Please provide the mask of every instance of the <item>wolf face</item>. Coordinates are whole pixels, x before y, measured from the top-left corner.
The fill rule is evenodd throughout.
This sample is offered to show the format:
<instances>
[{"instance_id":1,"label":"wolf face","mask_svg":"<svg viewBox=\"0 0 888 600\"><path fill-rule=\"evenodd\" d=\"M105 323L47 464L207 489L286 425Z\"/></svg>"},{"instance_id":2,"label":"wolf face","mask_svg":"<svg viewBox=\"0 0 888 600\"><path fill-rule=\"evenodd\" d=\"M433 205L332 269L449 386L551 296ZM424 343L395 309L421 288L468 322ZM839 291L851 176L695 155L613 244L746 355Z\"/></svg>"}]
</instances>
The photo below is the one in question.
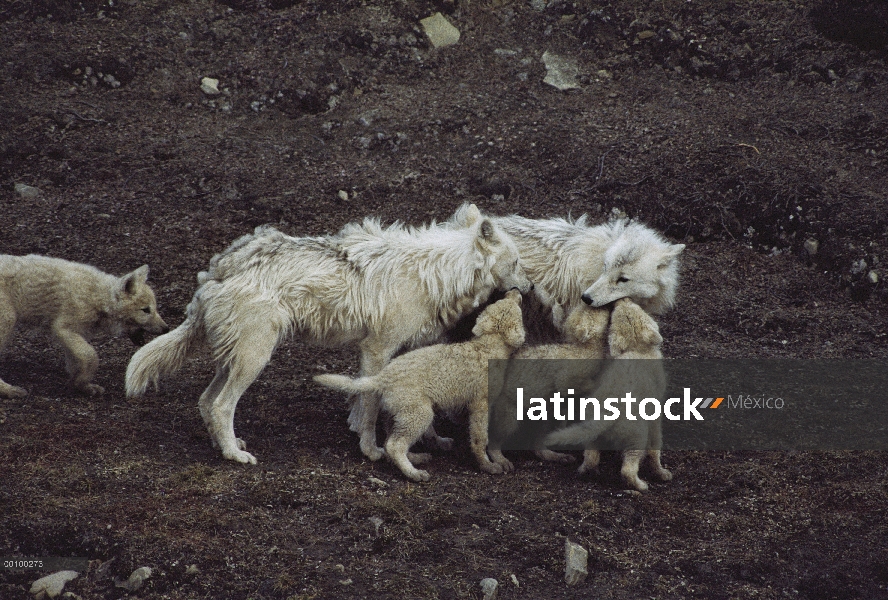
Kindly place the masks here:
<instances>
[{"instance_id":1,"label":"wolf face","mask_svg":"<svg viewBox=\"0 0 888 600\"><path fill-rule=\"evenodd\" d=\"M528 278L520 262L518 249L512 238L489 218L483 218L480 212L474 204L462 207L450 220L468 227L478 226L478 238L476 244L479 250L486 256L492 257L494 262L491 268L491 273L499 290L504 291L516 288L524 295L533 289L533 284Z\"/></svg>"},{"instance_id":2,"label":"wolf face","mask_svg":"<svg viewBox=\"0 0 888 600\"><path fill-rule=\"evenodd\" d=\"M525 332L522 321L520 306L522 298L517 289L508 291L505 298L489 306L481 313L475 326L472 331L473 335L478 336L495 333L501 335L509 346L516 348L524 344Z\"/></svg>"},{"instance_id":3,"label":"wolf face","mask_svg":"<svg viewBox=\"0 0 888 600\"><path fill-rule=\"evenodd\" d=\"M583 302L594 307L601 307L622 298L629 298L641 306L649 313L660 314L672 306L678 281L678 257L685 247L683 244L671 244L645 230L633 229L630 225L607 250L604 259L604 270L601 275L582 295Z\"/></svg>"},{"instance_id":4,"label":"wolf face","mask_svg":"<svg viewBox=\"0 0 888 600\"><path fill-rule=\"evenodd\" d=\"M152 290L146 283L149 268L146 264L131 272L121 277L115 295L117 303L113 309L111 315L112 327L119 329L110 333L118 334L124 333L137 345L144 344L144 333L160 334L167 333L170 329L157 312L157 303Z\"/></svg>"}]
</instances>

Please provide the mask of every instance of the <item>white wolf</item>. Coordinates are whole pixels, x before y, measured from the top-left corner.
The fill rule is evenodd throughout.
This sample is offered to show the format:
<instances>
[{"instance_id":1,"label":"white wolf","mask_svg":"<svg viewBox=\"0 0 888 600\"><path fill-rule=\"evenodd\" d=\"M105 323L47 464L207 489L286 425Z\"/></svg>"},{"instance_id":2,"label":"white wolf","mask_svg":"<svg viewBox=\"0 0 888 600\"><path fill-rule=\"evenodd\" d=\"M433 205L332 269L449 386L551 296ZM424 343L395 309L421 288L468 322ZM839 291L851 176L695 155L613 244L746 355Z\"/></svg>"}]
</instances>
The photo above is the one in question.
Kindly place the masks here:
<instances>
[{"instance_id":1,"label":"white wolf","mask_svg":"<svg viewBox=\"0 0 888 600\"><path fill-rule=\"evenodd\" d=\"M63 348L66 366L73 386L86 395L103 394L104 388L91 382L99 364L97 352L87 340L95 334L102 333L117 336L126 334L137 344L142 343L145 332L164 333L170 330L157 312L154 294L146 282L149 268L145 265L119 278L88 265L39 255L18 256L0 255L0 351L11 338L17 323L46 327ZM0 396L20 397L28 393L23 388L8 384L0 379Z\"/></svg>"},{"instance_id":2,"label":"white wolf","mask_svg":"<svg viewBox=\"0 0 888 600\"><path fill-rule=\"evenodd\" d=\"M597 381L592 397L601 399L618 397L630 391L637 398L662 398L666 387L666 376L662 367L661 336L656 322L636 304L627 299L620 299L615 304L611 317L608 340L610 354L615 360L610 361ZM600 457L599 448L602 440L623 450L623 462L621 473L626 483L640 491L648 490L648 484L638 477L639 464L646 454L649 458L655 474L663 481L672 480L672 474L661 465L662 430L661 420L648 421L637 417L633 420L622 416L615 420L588 420L556 431L548 435L544 441L546 445L585 444L584 461L577 471L584 473L597 467Z\"/></svg>"},{"instance_id":3,"label":"white wolf","mask_svg":"<svg viewBox=\"0 0 888 600\"><path fill-rule=\"evenodd\" d=\"M260 227L252 234L243 236L211 260L209 271L198 274L199 287L188 307L185 321L172 332L153 341L134 355L126 372L127 395L140 395L158 377L178 370L192 351L208 346L216 363L216 375L199 400L199 410L212 438L227 459L255 464L256 459L234 435L233 419L237 401L264 368L280 340L290 333L323 345L360 344L362 376L376 374L402 346L418 346L437 340L448 326L487 299L495 289L528 291L533 287L522 270L516 245L494 222L482 216L474 205L463 205L447 223L414 228L397 223L384 229L375 218L346 226L335 236L293 238L270 227ZM352 408L350 423L360 431L362 452L375 461L383 455L375 434L379 398L366 393Z\"/></svg>"},{"instance_id":4,"label":"white wolf","mask_svg":"<svg viewBox=\"0 0 888 600\"><path fill-rule=\"evenodd\" d=\"M432 424L436 408L453 413L465 408L468 412L471 449L483 471L496 474L502 473L508 461L500 455L502 462L495 458L492 462L486 452L488 441L488 362L492 359L507 359L524 341L525 335L520 307L521 295L513 289L501 300L487 307L480 315L473 329L474 339L458 344L439 344L418 349L395 358L376 375L354 379L341 375L327 374L314 376L315 381L323 385L354 393L373 391L382 394L382 407L393 416L394 425L385 445L387 455L407 477L416 481L429 481L429 473L415 468L414 462L427 459L428 455L413 455L414 461L409 460L409 449Z\"/></svg>"},{"instance_id":5,"label":"white wolf","mask_svg":"<svg viewBox=\"0 0 888 600\"><path fill-rule=\"evenodd\" d=\"M547 309L559 304L567 315L582 301L594 307L601 307L621 298L630 298L651 315L662 314L673 306L678 282L678 256L686 246L668 242L656 231L640 223L622 219L595 226L588 226L586 214L575 220L558 218L536 220L514 215L494 219L515 241L519 249L523 266L535 286L535 296Z\"/></svg>"}]
</instances>

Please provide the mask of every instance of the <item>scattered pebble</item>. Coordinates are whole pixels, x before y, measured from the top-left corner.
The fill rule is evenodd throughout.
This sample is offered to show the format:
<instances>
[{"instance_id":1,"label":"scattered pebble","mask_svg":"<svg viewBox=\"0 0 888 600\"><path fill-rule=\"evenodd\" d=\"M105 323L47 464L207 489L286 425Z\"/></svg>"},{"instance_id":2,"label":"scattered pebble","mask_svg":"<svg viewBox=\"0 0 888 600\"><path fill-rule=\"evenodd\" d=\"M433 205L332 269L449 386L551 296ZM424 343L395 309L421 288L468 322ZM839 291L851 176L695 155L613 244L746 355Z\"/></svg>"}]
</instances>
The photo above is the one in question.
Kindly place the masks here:
<instances>
[{"instance_id":1,"label":"scattered pebble","mask_svg":"<svg viewBox=\"0 0 888 600\"><path fill-rule=\"evenodd\" d=\"M149 567L140 567L133 572L126 581L120 582L121 581L116 582L116 587L125 589L131 592L135 591L141 588L144 583L152 574L152 569Z\"/></svg>"},{"instance_id":2,"label":"scattered pebble","mask_svg":"<svg viewBox=\"0 0 888 600\"><path fill-rule=\"evenodd\" d=\"M204 77L201 81L200 87L203 92L208 95L216 95L220 94L220 90L218 88L219 80L207 77Z\"/></svg>"},{"instance_id":3,"label":"scattered pebble","mask_svg":"<svg viewBox=\"0 0 888 600\"><path fill-rule=\"evenodd\" d=\"M346 190L339 190L337 196L338 194L339 199L343 201L347 201L349 200L349 196Z\"/></svg>"},{"instance_id":4,"label":"scattered pebble","mask_svg":"<svg viewBox=\"0 0 888 600\"><path fill-rule=\"evenodd\" d=\"M21 183L17 183L14 187L15 192L19 194L23 198L27 198L29 199L38 197L42 193L40 189L26 184Z\"/></svg>"},{"instance_id":5,"label":"scattered pebble","mask_svg":"<svg viewBox=\"0 0 888 600\"><path fill-rule=\"evenodd\" d=\"M542 81L562 91L573 89L577 89L580 87L576 80L579 71L576 60L572 58L560 56L547 51L542 55L542 60L548 73Z\"/></svg>"},{"instance_id":6,"label":"scattered pebble","mask_svg":"<svg viewBox=\"0 0 888 600\"><path fill-rule=\"evenodd\" d=\"M388 483L382 480L372 476L371 476L367 478L370 483L379 487L387 487Z\"/></svg>"},{"instance_id":7,"label":"scattered pebble","mask_svg":"<svg viewBox=\"0 0 888 600\"><path fill-rule=\"evenodd\" d=\"M34 581L29 591L34 596L36 600L42 600L45 598L55 598L60 595L66 583L78 577L80 573L70 570L64 570L46 576Z\"/></svg>"},{"instance_id":8,"label":"scattered pebble","mask_svg":"<svg viewBox=\"0 0 888 600\"><path fill-rule=\"evenodd\" d=\"M374 527L374 534L378 538L380 529L383 523L383 519L377 516L372 516L367 518Z\"/></svg>"},{"instance_id":9,"label":"scattered pebble","mask_svg":"<svg viewBox=\"0 0 888 600\"><path fill-rule=\"evenodd\" d=\"M581 546L572 542L567 538L565 538L565 557L566 561L565 574L565 580L568 585L575 585L584 581L588 574L587 566L588 558L588 551Z\"/></svg>"},{"instance_id":10,"label":"scattered pebble","mask_svg":"<svg viewBox=\"0 0 888 600\"><path fill-rule=\"evenodd\" d=\"M819 243L816 239L810 238L812 239L807 239L804 243L804 248L807 253L811 256L813 256L817 254L819 247Z\"/></svg>"},{"instance_id":11,"label":"scattered pebble","mask_svg":"<svg viewBox=\"0 0 888 600\"><path fill-rule=\"evenodd\" d=\"M431 43L435 48L447 47L458 43L460 36L459 30L454 26L439 12L431 16L419 21Z\"/></svg>"},{"instance_id":12,"label":"scattered pebble","mask_svg":"<svg viewBox=\"0 0 888 600\"><path fill-rule=\"evenodd\" d=\"M853 262L850 270L852 274L857 275L862 273L867 270L868 264L864 259L862 259Z\"/></svg>"},{"instance_id":13,"label":"scattered pebble","mask_svg":"<svg viewBox=\"0 0 888 600\"><path fill-rule=\"evenodd\" d=\"M343 580L339 580L339 583L344 586L348 586L353 584L353 580L350 578Z\"/></svg>"},{"instance_id":14,"label":"scattered pebble","mask_svg":"<svg viewBox=\"0 0 888 600\"><path fill-rule=\"evenodd\" d=\"M640 40L644 40L649 39L656 36L656 32L655 32L651 30L644 30L646 31L642 31L637 34L637 38Z\"/></svg>"},{"instance_id":15,"label":"scattered pebble","mask_svg":"<svg viewBox=\"0 0 888 600\"><path fill-rule=\"evenodd\" d=\"M879 279L878 273L874 270L870 270L868 273L867 278L870 283L874 285L878 283Z\"/></svg>"},{"instance_id":16,"label":"scattered pebble","mask_svg":"<svg viewBox=\"0 0 888 600\"><path fill-rule=\"evenodd\" d=\"M512 582L516 587L520 587L519 584L519 582L517 577L513 572L510 577Z\"/></svg>"},{"instance_id":17,"label":"scattered pebble","mask_svg":"<svg viewBox=\"0 0 888 600\"><path fill-rule=\"evenodd\" d=\"M480 584L483 596L483 600L495 600L497 596L498 580L491 578L485 578L481 580Z\"/></svg>"},{"instance_id":18,"label":"scattered pebble","mask_svg":"<svg viewBox=\"0 0 888 600\"><path fill-rule=\"evenodd\" d=\"M196 564L191 564L193 565L190 565L186 568L185 575L190 575L188 576L196 575L200 573L200 571Z\"/></svg>"}]
</instances>

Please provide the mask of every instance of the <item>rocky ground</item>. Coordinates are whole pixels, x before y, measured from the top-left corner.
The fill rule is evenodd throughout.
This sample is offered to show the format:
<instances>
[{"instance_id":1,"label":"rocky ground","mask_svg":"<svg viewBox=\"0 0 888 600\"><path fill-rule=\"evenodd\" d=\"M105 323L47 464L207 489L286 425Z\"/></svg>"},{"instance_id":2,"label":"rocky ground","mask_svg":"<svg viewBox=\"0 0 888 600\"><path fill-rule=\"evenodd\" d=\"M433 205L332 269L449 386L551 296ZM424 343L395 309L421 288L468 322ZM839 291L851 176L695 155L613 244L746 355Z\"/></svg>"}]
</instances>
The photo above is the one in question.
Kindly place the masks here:
<instances>
[{"instance_id":1,"label":"rocky ground","mask_svg":"<svg viewBox=\"0 0 888 600\"><path fill-rule=\"evenodd\" d=\"M445 217L467 199L493 214L632 216L686 245L678 306L660 321L667 357L887 358L888 8L879 1L617 0L610 2L543 0L193 0L11 0L0 6L0 208L3 218L0 253L41 253L86 262L119 274L148 262L163 317L177 325L210 257L256 225L269 222L294 235L325 234L367 214L414 223ZM623 492L616 457L606 457L599 476L578 478L570 467L545 465L518 454L516 473L496 478L476 471L460 426L441 425L457 437L457 451L435 456L428 485L409 484L392 465L364 460L347 426L342 396L319 389L309 378L318 371L354 371L355 352L285 343L239 404L237 428L261 463L250 468L225 462L210 446L195 404L212 371L199 359L142 400L125 399L121 380L133 347L125 340L100 340L102 397L84 398L67 390L60 353L41 335L22 331L0 360L2 378L31 390L27 399L0 400L0 555L89 557L91 568L64 588L83 598L188 598L481 597L481 578L497 578L500 598L888 598L886 462L883 452L665 452L676 479L638 497ZM564 584L564 536L589 550L589 577L576 587ZM440 11L462 34L455 46L433 49L418 21ZM545 82L544 52L574 61L577 89L560 91ZM38 572L0 571L0 597L23 598ZM142 565L152 567L152 576L134 593L114 585ZM201 90L204 77L218 80L218 95Z\"/></svg>"}]
</instances>

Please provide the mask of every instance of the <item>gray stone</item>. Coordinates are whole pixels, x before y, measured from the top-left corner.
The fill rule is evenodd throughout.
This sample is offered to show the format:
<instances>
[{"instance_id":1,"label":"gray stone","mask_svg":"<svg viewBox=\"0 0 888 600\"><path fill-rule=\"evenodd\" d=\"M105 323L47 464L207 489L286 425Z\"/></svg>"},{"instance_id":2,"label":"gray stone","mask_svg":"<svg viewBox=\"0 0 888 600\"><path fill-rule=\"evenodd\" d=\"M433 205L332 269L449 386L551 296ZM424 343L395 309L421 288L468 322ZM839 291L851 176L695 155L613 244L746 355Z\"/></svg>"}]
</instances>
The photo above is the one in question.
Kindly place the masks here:
<instances>
[{"instance_id":1,"label":"gray stone","mask_svg":"<svg viewBox=\"0 0 888 600\"><path fill-rule=\"evenodd\" d=\"M588 574L587 566L588 558L588 552L581 546L570 541L569 539L565 538L565 557L566 561L565 574L565 580L568 585L575 585L584 581Z\"/></svg>"},{"instance_id":2,"label":"gray stone","mask_svg":"<svg viewBox=\"0 0 888 600\"><path fill-rule=\"evenodd\" d=\"M40 189L26 184L21 183L17 183L14 187L15 192L19 194L22 198L26 198L30 199L38 197L42 193Z\"/></svg>"},{"instance_id":3,"label":"gray stone","mask_svg":"<svg viewBox=\"0 0 888 600\"><path fill-rule=\"evenodd\" d=\"M127 590L131 592L135 591L141 588L144 583L152 574L152 569L149 567L140 567L133 572L126 581L120 582L121 581L116 582L116 586Z\"/></svg>"},{"instance_id":4,"label":"gray stone","mask_svg":"<svg viewBox=\"0 0 888 600\"><path fill-rule=\"evenodd\" d=\"M576 60L572 58L560 56L547 51L542 55L542 60L548 73L542 81L562 91L573 89L577 89L580 87L576 80L579 71Z\"/></svg>"},{"instance_id":5,"label":"gray stone","mask_svg":"<svg viewBox=\"0 0 888 600\"><path fill-rule=\"evenodd\" d=\"M483 600L495 600L497 596L498 580L491 578L486 578L481 580L480 584L483 596Z\"/></svg>"},{"instance_id":6,"label":"gray stone","mask_svg":"<svg viewBox=\"0 0 888 600\"><path fill-rule=\"evenodd\" d=\"M38 600L45 598L55 598L61 594L66 583L78 577L80 573L70 570L64 570L46 576L34 581L29 591Z\"/></svg>"},{"instance_id":7,"label":"gray stone","mask_svg":"<svg viewBox=\"0 0 888 600\"><path fill-rule=\"evenodd\" d=\"M435 48L451 46L459 42L460 36L459 30L454 26L440 13L435 14L419 21L431 43Z\"/></svg>"}]
</instances>

